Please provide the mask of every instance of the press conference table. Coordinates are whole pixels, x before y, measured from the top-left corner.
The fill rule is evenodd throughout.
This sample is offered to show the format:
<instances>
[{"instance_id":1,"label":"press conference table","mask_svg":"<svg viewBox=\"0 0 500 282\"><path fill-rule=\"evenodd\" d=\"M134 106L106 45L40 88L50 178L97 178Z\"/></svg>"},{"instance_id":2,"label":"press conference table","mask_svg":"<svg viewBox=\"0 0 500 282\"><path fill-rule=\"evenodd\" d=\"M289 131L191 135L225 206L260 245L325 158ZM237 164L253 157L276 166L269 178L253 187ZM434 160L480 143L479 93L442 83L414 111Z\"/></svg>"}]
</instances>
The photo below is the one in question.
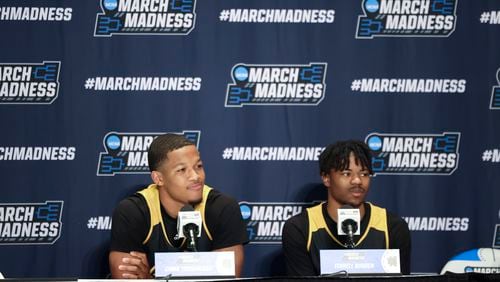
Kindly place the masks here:
<instances>
[{"instance_id":1,"label":"press conference table","mask_svg":"<svg viewBox=\"0 0 500 282\"><path fill-rule=\"evenodd\" d=\"M383 281L400 282L428 282L459 282L492 281L500 281L500 274L481 274L477 273L451 274L439 275L418 275L396 276L339 276L301 277L258 277L250 278L228 279L170 279L126 280L116 279L112 280L108 279L89 279L67 278L8 278L0 281L4 282L11 281L37 281L41 282L50 281L71 282L75 281L82 282L99 282L103 281L124 282L136 281L147 282L172 281L250 281L266 281L270 282L275 281L342 281L351 280L357 282Z\"/></svg>"},{"instance_id":2,"label":"press conference table","mask_svg":"<svg viewBox=\"0 0 500 282\"><path fill-rule=\"evenodd\" d=\"M466 274L457 274L435 275L416 275L394 276L340 276L330 277L326 276L316 277L279 277L259 278L251 279L251 281L342 281L351 280L357 282L385 281L398 282L459 282L492 281L500 281L500 274L490 274L468 273Z\"/></svg>"}]
</instances>

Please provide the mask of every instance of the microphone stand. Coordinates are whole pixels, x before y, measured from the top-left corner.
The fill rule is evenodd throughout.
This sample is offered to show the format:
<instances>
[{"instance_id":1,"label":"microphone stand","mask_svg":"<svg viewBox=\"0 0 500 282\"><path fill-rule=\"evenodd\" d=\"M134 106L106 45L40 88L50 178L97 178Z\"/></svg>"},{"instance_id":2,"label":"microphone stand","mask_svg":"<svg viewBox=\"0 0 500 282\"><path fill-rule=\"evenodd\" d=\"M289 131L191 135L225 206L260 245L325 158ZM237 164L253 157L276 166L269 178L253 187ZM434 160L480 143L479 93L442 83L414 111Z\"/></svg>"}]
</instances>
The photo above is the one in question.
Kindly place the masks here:
<instances>
[{"instance_id":1,"label":"microphone stand","mask_svg":"<svg viewBox=\"0 0 500 282\"><path fill-rule=\"evenodd\" d=\"M353 230L351 225L350 224L346 227L348 228L347 240L345 244L346 247L350 249L354 249L355 247L355 245L353 237Z\"/></svg>"},{"instance_id":2,"label":"microphone stand","mask_svg":"<svg viewBox=\"0 0 500 282\"><path fill-rule=\"evenodd\" d=\"M342 231L347 234L347 239L345 243L345 247L347 248L354 249L355 247L354 239L353 237L358 227L356 222L354 220L350 219L346 219L341 223Z\"/></svg>"},{"instance_id":3,"label":"microphone stand","mask_svg":"<svg viewBox=\"0 0 500 282\"><path fill-rule=\"evenodd\" d=\"M197 252L197 243L196 241L198 233L198 226L192 223L190 223L184 226L184 234L186 234L187 240L187 247L186 245L187 250L193 252Z\"/></svg>"},{"instance_id":4,"label":"microphone stand","mask_svg":"<svg viewBox=\"0 0 500 282\"><path fill-rule=\"evenodd\" d=\"M197 252L197 245L195 239L196 241L196 236L195 236L193 228L190 228L189 233L187 244L187 249L192 252Z\"/></svg>"}]
</instances>

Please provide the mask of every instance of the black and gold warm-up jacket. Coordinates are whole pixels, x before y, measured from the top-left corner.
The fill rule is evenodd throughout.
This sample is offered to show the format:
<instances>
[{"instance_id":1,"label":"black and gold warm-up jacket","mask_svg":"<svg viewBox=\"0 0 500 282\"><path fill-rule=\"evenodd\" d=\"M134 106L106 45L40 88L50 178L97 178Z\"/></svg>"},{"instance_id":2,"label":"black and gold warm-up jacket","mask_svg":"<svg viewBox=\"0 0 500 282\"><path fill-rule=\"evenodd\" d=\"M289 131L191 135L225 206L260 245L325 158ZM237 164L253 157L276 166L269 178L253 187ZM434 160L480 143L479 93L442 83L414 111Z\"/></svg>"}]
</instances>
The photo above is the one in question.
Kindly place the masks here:
<instances>
[{"instance_id":1,"label":"black and gold warm-up jacket","mask_svg":"<svg viewBox=\"0 0 500 282\"><path fill-rule=\"evenodd\" d=\"M307 209L308 221L308 235L307 248L315 268L320 270L320 260L319 255L321 249L342 249L346 248L342 240L339 239L336 230L331 231L325 220L323 213L323 203ZM361 235L355 237L355 244L358 249L389 249L389 234L386 209L370 204L370 217L366 228L361 230Z\"/></svg>"},{"instance_id":2,"label":"black and gold warm-up jacket","mask_svg":"<svg viewBox=\"0 0 500 282\"><path fill-rule=\"evenodd\" d=\"M186 248L186 241L185 237L180 246L175 247L169 239L168 234L176 231L167 230L162 217L161 206L158 189L154 183L145 189L138 192L146 201L150 214L150 224L149 231L143 242L143 244L148 251L149 256L148 259L150 262L154 262L154 252L183 252ZM206 202L209 194L212 190L212 188L206 185L203 188L203 192L202 201L193 208L201 213L203 227L201 231L201 237L198 238L197 245L198 251L212 251L212 236L206 224L205 215ZM150 271L154 273L154 266Z\"/></svg>"}]
</instances>

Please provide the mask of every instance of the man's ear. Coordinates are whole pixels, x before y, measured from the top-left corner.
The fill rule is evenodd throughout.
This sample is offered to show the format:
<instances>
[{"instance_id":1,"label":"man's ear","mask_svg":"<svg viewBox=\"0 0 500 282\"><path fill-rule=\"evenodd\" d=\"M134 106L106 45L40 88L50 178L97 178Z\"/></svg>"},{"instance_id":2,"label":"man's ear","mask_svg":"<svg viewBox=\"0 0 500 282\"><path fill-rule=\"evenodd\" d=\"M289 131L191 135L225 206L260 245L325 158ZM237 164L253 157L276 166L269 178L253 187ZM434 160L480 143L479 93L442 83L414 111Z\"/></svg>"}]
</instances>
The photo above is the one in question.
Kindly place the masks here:
<instances>
[{"instance_id":1,"label":"man's ear","mask_svg":"<svg viewBox=\"0 0 500 282\"><path fill-rule=\"evenodd\" d=\"M156 185L161 186L163 185L163 178L160 172L156 171L152 171L151 173L151 177L153 181Z\"/></svg>"},{"instance_id":2,"label":"man's ear","mask_svg":"<svg viewBox=\"0 0 500 282\"><path fill-rule=\"evenodd\" d=\"M321 176L323 184L327 187L330 187L330 176L327 174L322 173Z\"/></svg>"}]
</instances>

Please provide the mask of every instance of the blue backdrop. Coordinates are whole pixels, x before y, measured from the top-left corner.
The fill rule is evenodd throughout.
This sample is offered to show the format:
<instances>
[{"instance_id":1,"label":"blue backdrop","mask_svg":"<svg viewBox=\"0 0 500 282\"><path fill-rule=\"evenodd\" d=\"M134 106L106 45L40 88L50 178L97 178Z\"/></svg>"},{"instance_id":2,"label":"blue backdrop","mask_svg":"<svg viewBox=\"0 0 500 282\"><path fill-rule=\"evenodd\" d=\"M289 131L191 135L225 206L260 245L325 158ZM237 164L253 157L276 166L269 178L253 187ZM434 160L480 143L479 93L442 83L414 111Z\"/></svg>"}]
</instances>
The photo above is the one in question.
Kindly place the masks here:
<instances>
[{"instance_id":1,"label":"blue backdrop","mask_svg":"<svg viewBox=\"0 0 500 282\"><path fill-rule=\"evenodd\" d=\"M500 1L431 0L413 1L365 0L347 1L325 0L215 0L95 0L79 1L39 0L4 0L0 5L0 190L0 271L7 277L104 277L108 273L107 256L113 207L123 198L150 183L144 152L154 136L166 132L180 132L198 143L206 169L208 184L238 199L252 241L246 247L244 276L282 275L284 271L280 237L283 221L312 203L326 199L326 190L320 183L317 155L327 144L344 139L364 139L375 152L373 163L377 173L373 180L368 200L402 216L409 223L413 240L412 272L437 272L452 255L475 247L491 247L495 229L500 229L500 130Z\"/></svg>"}]
</instances>

